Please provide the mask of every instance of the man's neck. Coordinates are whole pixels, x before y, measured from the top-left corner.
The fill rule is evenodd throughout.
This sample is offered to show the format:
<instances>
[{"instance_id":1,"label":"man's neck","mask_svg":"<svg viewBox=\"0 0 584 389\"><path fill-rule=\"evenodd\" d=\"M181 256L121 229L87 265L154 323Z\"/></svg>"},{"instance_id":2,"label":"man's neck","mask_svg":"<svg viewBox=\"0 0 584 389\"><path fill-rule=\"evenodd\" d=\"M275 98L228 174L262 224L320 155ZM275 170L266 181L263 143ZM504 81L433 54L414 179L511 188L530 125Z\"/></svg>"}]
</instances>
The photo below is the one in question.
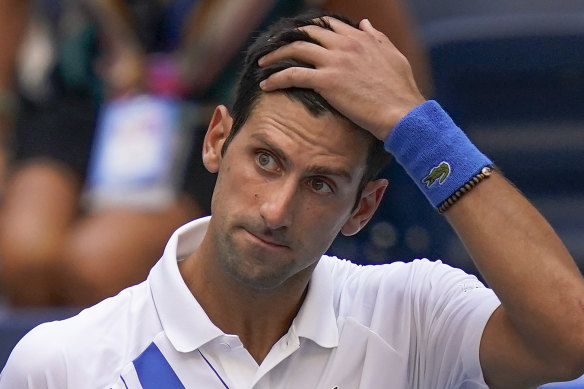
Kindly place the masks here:
<instances>
[{"instance_id":1,"label":"man's neck","mask_svg":"<svg viewBox=\"0 0 584 389\"><path fill-rule=\"evenodd\" d=\"M310 274L314 268L306 269L306 273L302 273L290 279L282 286L272 290L263 290L253 289L239 283L217 268L217 261L210 258L206 258L200 249L179 264L180 272L187 285L212 322L225 333L238 335L244 346L259 365L277 341L287 333L305 298Z\"/></svg>"}]
</instances>

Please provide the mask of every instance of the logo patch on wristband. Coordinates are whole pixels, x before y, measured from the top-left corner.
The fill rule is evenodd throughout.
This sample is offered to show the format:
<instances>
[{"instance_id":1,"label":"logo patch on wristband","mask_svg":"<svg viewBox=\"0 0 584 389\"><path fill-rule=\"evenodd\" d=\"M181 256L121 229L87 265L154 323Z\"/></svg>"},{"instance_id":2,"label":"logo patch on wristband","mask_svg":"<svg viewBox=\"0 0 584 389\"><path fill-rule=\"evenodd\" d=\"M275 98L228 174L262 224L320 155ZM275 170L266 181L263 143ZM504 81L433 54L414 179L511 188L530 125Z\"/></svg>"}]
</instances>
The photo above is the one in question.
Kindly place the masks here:
<instances>
[{"instance_id":1,"label":"logo patch on wristband","mask_svg":"<svg viewBox=\"0 0 584 389\"><path fill-rule=\"evenodd\" d=\"M441 186L451 174L451 168L448 162L443 161L437 166L432 168L430 172L427 176L423 178L422 183L424 183L428 188L432 186L437 180Z\"/></svg>"}]
</instances>

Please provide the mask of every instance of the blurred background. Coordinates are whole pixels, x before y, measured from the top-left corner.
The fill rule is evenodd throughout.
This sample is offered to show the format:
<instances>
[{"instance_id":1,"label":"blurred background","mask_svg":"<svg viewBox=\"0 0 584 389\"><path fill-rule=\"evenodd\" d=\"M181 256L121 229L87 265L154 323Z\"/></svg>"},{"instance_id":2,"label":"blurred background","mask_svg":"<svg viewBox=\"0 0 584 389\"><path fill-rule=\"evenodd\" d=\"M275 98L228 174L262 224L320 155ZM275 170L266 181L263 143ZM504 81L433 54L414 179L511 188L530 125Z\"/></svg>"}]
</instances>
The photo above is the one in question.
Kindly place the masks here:
<instances>
[{"instance_id":1,"label":"blurred background","mask_svg":"<svg viewBox=\"0 0 584 389\"><path fill-rule=\"evenodd\" d=\"M207 213L214 179L200 164L200 147L211 109L218 103L230 103L242 51L254 34L276 18L310 7L319 7L342 13L357 21L365 16L390 37L411 61L419 85L427 97L436 99L472 139L545 215L564 241L580 267L584 271L584 37L584 2L573 0L493 0L489 1L365 0L356 5L352 1L232 0L35 0L0 0L0 37L0 209L0 367L19 338L39 322L67 317L91 304L145 278L175 227ZM328 253L366 264L425 257L440 260L480 276L447 223L437 213L395 162L384 173L392 183L374 221L356 237L337 239Z\"/></svg>"}]
</instances>

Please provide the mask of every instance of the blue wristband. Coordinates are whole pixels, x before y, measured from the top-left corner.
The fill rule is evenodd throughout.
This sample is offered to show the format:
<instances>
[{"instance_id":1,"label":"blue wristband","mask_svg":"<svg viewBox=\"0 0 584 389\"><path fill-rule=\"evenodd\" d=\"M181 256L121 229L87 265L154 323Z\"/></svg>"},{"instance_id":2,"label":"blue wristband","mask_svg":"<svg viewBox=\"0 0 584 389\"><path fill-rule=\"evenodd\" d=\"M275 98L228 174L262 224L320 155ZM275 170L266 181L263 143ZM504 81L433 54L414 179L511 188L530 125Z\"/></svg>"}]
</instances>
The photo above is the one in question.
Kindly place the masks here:
<instances>
[{"instance_id":1,"label":"blue wristband","mask_svg":"<svg viewBox=\"0 0 584 389\"><path fill-rule=\"evenodd\" d=\"M454 193L462 187L486 166L491 166L492 162L476 148L461 129L457 127L453 121L437 102L430 100L416 107L397 124L385 141L385 149L392 154L412 178L434 207L438 207Z\"/></svg>"}]
</instances>

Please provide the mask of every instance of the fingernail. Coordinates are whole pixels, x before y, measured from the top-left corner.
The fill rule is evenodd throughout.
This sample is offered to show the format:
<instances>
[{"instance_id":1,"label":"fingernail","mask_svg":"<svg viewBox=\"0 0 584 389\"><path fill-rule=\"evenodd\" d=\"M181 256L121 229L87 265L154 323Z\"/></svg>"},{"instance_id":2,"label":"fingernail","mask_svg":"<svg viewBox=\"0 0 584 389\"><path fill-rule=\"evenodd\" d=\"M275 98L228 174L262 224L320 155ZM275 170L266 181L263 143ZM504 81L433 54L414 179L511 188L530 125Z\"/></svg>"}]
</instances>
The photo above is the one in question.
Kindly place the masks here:
<instances>
[{"instance_id":1,"label":"fingernail","mask_svg":"<svg viewBox=\"0 0 584 389\"><path fill-rule=\"evenodd\" d=\"M259 86L262 90L265 89L266 81L267 80L264 80L260 82L259 85Z\"/></svg>"},{"instance_id":2,"label":"fingernail","mask_svg":"<svg viewBox=\"0 0 584 389\"><path fill-rule=\"evenodd\" d=\"M262 56L258 61L258 65L261 66L262 66L263 62L264 62L265 56Z\"/></svg>"}]
</instances>

